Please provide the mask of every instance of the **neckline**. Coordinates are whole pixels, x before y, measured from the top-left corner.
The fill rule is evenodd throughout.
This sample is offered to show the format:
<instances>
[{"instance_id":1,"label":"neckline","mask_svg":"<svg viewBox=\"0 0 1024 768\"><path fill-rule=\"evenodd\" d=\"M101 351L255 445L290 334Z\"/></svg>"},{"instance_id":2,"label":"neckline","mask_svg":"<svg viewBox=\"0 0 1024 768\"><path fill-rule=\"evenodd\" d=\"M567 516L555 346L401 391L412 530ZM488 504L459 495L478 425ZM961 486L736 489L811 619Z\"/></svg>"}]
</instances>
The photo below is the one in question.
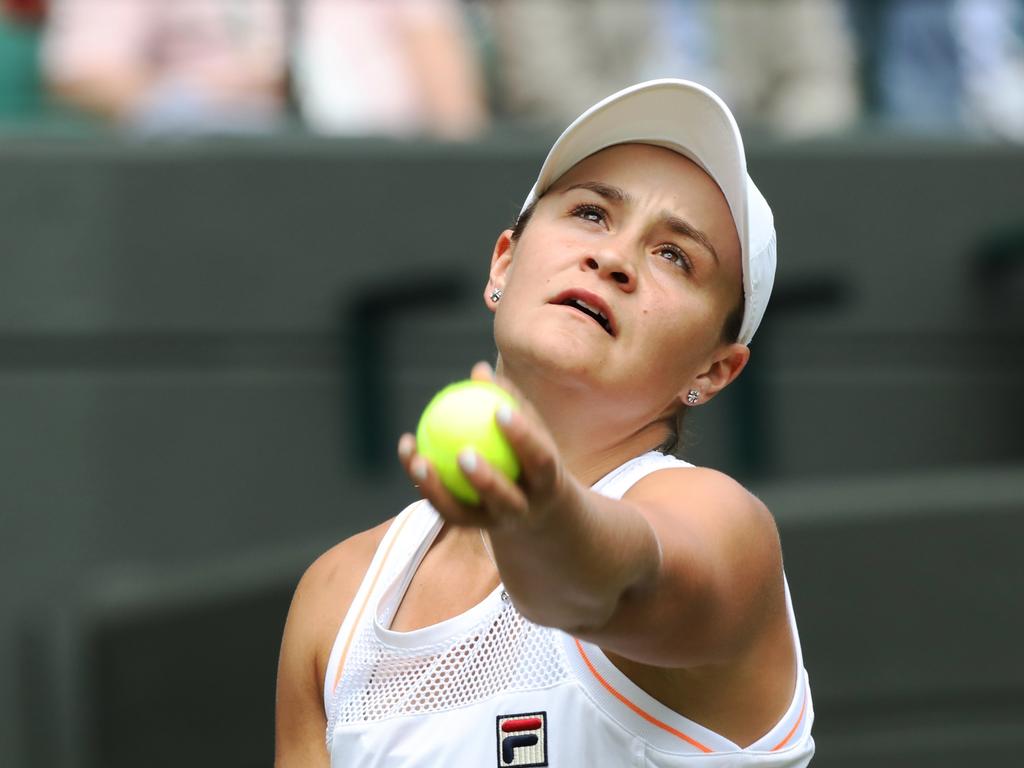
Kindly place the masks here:
<instances>
[{"instance_id":1,"label":"neckline","mask_svg":"<svg viewBox=\"0 0 1024 768\"><path fill-rule=\"evenodd\" d=\"M424 536L374 604L371 623L379 641L393 647L407 648L422 647L443 641L462 631L467 631L491 612L498 613L510 604L502 582L478 603L465 611L435 624L404 632L392 630L390 626L414 576L427 553L442 529L444 520L428 501L424 503L434 517ZM665 457L659 451L648 451L615 468L594 483L591 487L594 491L600 492L624 472L640 461L654 457Z\"/></svg>"},{"instance_id":2,"label":"neckline","mask_svg":"<svg viewBox=\"0 0 1024 768\"><path fill-rule=\"evenodd\" d=\"M424 558L443 527L444 521L434 509L429 507L435 518L426 534L376 602L371 619L374 631L379 641L389 646L401 648L417 648L448 641L454 636L468 631L479 624L486 615L499 613L508 605L503 583L499 583L487 596L467 610L439 622L409 631L397 631L390 628L398 607L405 596L413 578Z\"/></svg>"}]
</instances>

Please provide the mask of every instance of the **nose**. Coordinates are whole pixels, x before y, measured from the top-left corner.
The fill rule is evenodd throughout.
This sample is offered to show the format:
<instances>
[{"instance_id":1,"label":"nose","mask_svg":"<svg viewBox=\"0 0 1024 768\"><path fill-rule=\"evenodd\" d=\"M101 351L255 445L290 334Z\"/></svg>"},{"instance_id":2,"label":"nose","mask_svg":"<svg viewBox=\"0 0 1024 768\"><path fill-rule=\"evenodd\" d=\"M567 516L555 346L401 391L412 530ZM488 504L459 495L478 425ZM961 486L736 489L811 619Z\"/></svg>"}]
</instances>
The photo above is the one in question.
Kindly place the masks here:
<instances>
[{"instance_id":1,"label":"nose","mask_svg":"<svg viewBox=\"0 0 1024 768\"><path fill-rule=\"evenodd\" d=\"M636 273L634 265L627 259L612 249L604 249L599 252L592 252L584 256L581 266L584 271L588 270L597 272L602 279L609 279L616 283L621 289L627 292L632 292L636 285Z\"/></svg>"}]
</instances>

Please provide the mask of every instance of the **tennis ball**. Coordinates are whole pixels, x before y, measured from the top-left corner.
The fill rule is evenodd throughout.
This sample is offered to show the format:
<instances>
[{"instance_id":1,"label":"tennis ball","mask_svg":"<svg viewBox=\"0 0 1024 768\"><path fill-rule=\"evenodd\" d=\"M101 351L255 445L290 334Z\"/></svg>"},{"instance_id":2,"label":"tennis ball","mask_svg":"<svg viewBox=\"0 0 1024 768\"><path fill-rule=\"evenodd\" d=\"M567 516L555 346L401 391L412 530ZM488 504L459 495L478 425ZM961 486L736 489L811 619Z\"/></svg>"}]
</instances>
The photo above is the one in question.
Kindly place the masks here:
<instances>
[{"instance_id":1,"label":"tennis ball","mask_svg":"<svg viewBox=\"0 0 1024 768\"><path fill-rule=\"evenodd\" d=\"M514 481L518 478L520 468L516 455L495 422L495 412L503 403L516 408L515 400L505 390L491 382L466 380L449 385L436 394L423 411L416 433L417 451L432 463L446 488L458 499L469 504L479 504L479 495L465 477L458 465L457 457L464 448L471 447L492 466Z\"/></svg>"}]
</instances>

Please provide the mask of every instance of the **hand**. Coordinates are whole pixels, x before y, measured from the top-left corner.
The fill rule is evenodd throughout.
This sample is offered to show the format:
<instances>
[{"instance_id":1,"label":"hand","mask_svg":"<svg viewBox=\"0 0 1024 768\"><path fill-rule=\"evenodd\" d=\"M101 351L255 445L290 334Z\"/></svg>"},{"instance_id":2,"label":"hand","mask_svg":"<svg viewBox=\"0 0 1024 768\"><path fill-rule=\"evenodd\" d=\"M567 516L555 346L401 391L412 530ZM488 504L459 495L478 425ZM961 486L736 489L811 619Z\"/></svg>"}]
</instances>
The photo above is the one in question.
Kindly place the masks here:
<instances>
[{"instance_id":1,"label":"hand","mask_svg":"<svg viewBox=\"0 0 1024 768\"><path fill-rule=\"evenodd\" d=\"M561 505L569 502L577 491L577 484L564 469L554 440L531 405L507 379L496 377L488 363L480 362L472 368L471 379L479 381L493 381L510 393L517 402L517 409L499 409L496 419L499 428L508 440L520 463L521 471L519 482L514 483L490 465L475 451L468 449L459 456L460 469L480 495L480 504L475 506L462 503L444 487L435 469L427 458L417 453L415 437L408 433L401 435L398 446L398 455L403 466L424 497L432 504L447 522L457 525L496 529L511 527L537 528Z\"/></svg>"}]
</instances>

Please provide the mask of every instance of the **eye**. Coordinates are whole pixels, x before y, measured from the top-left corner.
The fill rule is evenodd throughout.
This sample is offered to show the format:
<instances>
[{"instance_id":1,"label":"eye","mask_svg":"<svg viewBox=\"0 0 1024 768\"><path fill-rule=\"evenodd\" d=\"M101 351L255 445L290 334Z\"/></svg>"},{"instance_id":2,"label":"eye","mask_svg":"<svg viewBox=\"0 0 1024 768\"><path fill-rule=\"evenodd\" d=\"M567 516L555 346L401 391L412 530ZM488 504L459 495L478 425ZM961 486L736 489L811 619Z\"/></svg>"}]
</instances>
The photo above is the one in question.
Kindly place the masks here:
<instances>
[{"instance_id":1,"label":"eye","mask_svg":"<svg viewBox=\"0 0 1024 768\"><path fill-rule=\"evenodd\" d=\"M577 217L594 223L601 224L605 222L607 218L606 212L599 206L591 204L581 204L573 208L570 212L570 214Z\"/></svg>"},{"instance_id":2,"label":"eye","mask_svg":"<svg viewBox=\"0 0 1024 768\"><path fill-rule=\"evenodd\" d=\"M689 258L681 248L672 244L665 244L657 247L655 252L666 260L673 263L688 273L692 272L693 267Z\"/></svg>"}]
</instances>

